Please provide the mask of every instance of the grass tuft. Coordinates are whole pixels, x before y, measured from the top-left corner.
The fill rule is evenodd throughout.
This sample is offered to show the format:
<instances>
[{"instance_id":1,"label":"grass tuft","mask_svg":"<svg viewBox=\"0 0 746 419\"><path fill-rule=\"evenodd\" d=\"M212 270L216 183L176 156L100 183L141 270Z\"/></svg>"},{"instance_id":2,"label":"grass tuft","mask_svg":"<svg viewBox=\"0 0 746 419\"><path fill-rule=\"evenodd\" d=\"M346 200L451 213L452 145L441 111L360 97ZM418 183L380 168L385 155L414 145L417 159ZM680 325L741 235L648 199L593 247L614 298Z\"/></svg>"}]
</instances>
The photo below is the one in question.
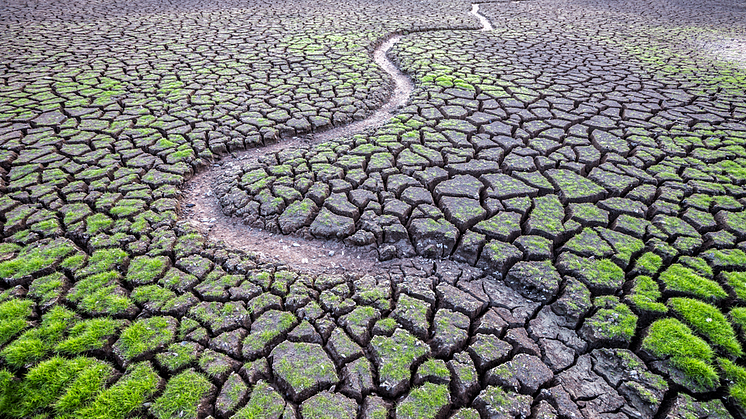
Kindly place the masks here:
<instances>
[{"instance_id":1,"label":"grass tuft","mask_svg":"<svg viewBox=\"0 0 746 419\"><path fill-rule=\"evenodd\" d=\"M76 412L76 417L95 419L123 419L130 416L135 411L142 408L142 405L154 395L161 380L148 361L129 366L125 375L114 385L100 393L90 405Z\"/></svg>"},{"instance_id":2,"label":"grass tuft","mask_svg":"<svg viewBox=\"0 0 746 419\"><path fill-rule=\"evenodd\" d=\"M174 339L176 327L176 320L170 317L150 317L152 318L139 319L123 331L119 339L115 344L115 348L119 350L123 358L127 360L131 360L147 352L169 343Z\"/></svg>"},{"instance_id":3,"label":"grass tuft","mask_svg":"<svg viewBox=\"0 0 746 419\"><path fill-rule=\"evenodd\" d=\"M44 359L57 343L62 339L64 332L74 324L76 320L76 314L70 311L61 306L56 306L43 316L41 325L37 328L32 329L26 332L3 349L0 355L5 360L7 364L15 368L19 368L32 365Z\"/></svg>"},{"instance_id":4,"label":"grass tuft","mask_svg":"<svg viewBox=\"0 0 746 419\"><path fill-rule=\"evenodd\" d=\"M648 276L638 276L634 281L634 285L628 298L629 300L636 309L644 312L661 313L666 313L668 310L666 306L658 301L660 299L661 295L658 284Z\"/></svg>"},{"instance_id":5,"label":"grass tuft","mask_svg":"<svg viewBox=\"0 0 746 419\"><path fill-rule=\"evenodd\" d=\"M163 394L156 400L151 409L151 413L157 418L161 419L170 418L197 418L197 409L200 402L211 390L212 386L207 378L191 369L189 369L172 378L167 384Z\"/></svg>"},{"instance_id":6,"label":"grass tuft","mask_svg":"<svg viewBox=\"0 0 746 419\"><path fill-rule=\"evenodd\" d=\"M709 339L712 343L721 347L733 356L741 356L743 353L742 348L731 325L717 308L709 304L694 299L684 298L671 298L668 302L669 307L684 319L695 331Z\"/></svg>"},{"instance_id":7,"label":"grass tuft","mask_svg":"<svg viewBox=\"0 0 746 419\"><path fill-rule=\"evenodd\" d=\"M56 345L56 351L63 354L74 355L81 354L88 351L101 349L108 341L110 337L114 336L119 329L124 325L124 321L107 318L96 318L80 322L73 326L68 332L67 338Z\"/></svg>"},{"instance_id":8,"label":"grass tuft","mask_svg":"<svg viewBox=\"0 0 746 419\"><path fill-rule=\"evenodd\" d=\"M716 301L727 297L727 294L718 283L712 280L704 278L691 269L679 264L673 264L665 271L660 275L660 279L665 285L667 290L678 292L709 301Z\"/></svg>"},{"instance_id":9,"label":"grass tuft","mask_svg":"<svg viewBox=\"0 0 746 419\"><path fill-rule=\"evenodd\" d=\"M655 321L648 329L647 336L643 339L642 349L661 359L668 359L672 365L682 371L687 377L700 386L711 389L717 387L719 381L717 372L711 364L713 356L713 350L705 341L694 335L690 329L679 321L672 318Z\"/></svg>"}]
</instances>

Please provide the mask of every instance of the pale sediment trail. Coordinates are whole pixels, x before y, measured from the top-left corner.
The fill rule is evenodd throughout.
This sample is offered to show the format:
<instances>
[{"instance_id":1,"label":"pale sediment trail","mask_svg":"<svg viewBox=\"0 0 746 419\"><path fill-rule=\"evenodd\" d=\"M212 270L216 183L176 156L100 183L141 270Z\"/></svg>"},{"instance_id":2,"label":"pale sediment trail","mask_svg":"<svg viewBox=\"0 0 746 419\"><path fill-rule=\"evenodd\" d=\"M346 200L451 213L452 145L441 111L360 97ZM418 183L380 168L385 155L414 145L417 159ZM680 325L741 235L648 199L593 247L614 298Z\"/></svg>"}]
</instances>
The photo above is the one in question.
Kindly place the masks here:
<instances>
[{"instance_id":1,"label":"pale sediment trail","mask_svg":"<svg viewBox=\"0 0 746 419\"><path fill-rule=\"evenodd\" d=\"M282 140L270 145L246 150L224 157L190 179L184 188L180 207L180 218L187 221L214 241L221 241L231 248L253 253L263 261L281 263L301 271L313 271L317 272L342 271L372 272L377 262L374 251L345 246L341 242L312 239L306 239L274 233L245 225L240 218L225 215L212 191L212 186L226 169L253 161L264 155L291 148L305 147L354 135L369 129L381 126L395 115L396 111L408 102L414 89L413 81L397 67L386 55L405 35L395 33L382 39L372 53L373 59L393 80L394 88L388 101L367 118L339 127L307 135ZM481 24L481 31L492 31L492 25L479 11L479 3L474 3L470 12Z\"/></svg>"},{"instance_id":2,"label":"pale sediment trail","mask_svg":"<svg viewBox=\"0 0 746 419\"><path fill-rule=\"evenodd\" d=\"M414 85L410 78L401 71L387 56L388 51L402 39L403 35L395 34L384 39L374 51L373 54L374 62L386 72L394 81L394 88L391 96L388 101L371 115L362 120L321 132L313 135L314 140L319 143L353 135L361 132L367 129L380 126L394 116L396 110L407 103L414 89Z\"/></svg>"},{"instance_id":3,"label":"pale sediment trail","mask_svg":"<svg viewBox=\"0 0 746 419\"><path fill-rule=\"evenodd\" d=\"M482 27L481 31L489 31L493 30L493 26L485 16L479 13L480 5L479 3L473 3L472 8L470 12L473 15L479 20Z\"/></svg>"}]
</instances>

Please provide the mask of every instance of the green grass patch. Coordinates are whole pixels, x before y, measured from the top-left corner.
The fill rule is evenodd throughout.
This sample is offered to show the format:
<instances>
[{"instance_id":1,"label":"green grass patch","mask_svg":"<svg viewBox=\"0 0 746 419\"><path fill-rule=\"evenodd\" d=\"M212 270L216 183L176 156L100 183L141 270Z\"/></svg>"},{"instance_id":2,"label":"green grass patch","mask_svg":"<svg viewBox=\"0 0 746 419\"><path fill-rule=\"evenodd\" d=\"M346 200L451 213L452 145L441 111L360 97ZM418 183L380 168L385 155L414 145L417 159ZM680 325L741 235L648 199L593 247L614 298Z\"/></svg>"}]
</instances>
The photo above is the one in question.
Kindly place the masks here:
<instances>
[{"instance_id":1,"label":"green grass patch","mask_svg":"<svg viewBox=\"0 0 746 419\"><path fill-rule=\"evenodd\" d=\"M586 226L580 233L574 235L563 247L563 249L568 249L583 256L593 256L599 258L612 254L613 250L609 244L600 237L596 231Z\"/></svg>"},{"instance_id":2,"label":"green grass patch","mask_svg":"<svg viewBox=\"0 0 746 419\"><path fill-rule=\"evenodd\" d=\"M599 307L597 311L589 318L584 323L583 328L598 338L609 341L618 342L629 342L634 335L636 329L638 317L634 315L628 306L624 303L620 303L618 297L608 296L594 298L594 306Z\"/></svg>"},{"instance_id":3,"label":"green grass patch","mask_svg":"<svg viewBox=\"0 0 746 419\"><path fill-rule=\"evenodd\" d=\"M397 406L396 413L396 418L413 418L436 417L444 407L450 403L450 391L447 385L438 385L428 382L417 388L413 389L405 399Z\"/></svg>"},{"instance_id":4,"label":"green grass patch","mask_svg":"<svg viewBox=\"0 0 746 419\"><path fill-rule=\"evenodd\" d=\"M94 361L78 374L74 381L71 382L64 392L53 405L55 411L59 416L71 414L84 407L105 389L105 385L115 371L113 367L106 363L98 360L92 360Z\"/></svg>"},{"instance_id":5,"label":"green grass patch","mask_svg":"<svg viewBox=\"0 0 746 419\"><path fill-rule=\"evenodd\" d=\"M433 376L447 380L449 380L451 375L444 361L439 359L428 359L419 366L417 370L417 374L424 377Z\"/></svg>"},{"instance_id":6,"label":"green grass patch","mask_svg":"<svg viewBox=\"0 0 746 419\"><path fill-rule=\"evenodd\" d=\"M0 369L0 412L7 413L9 409L17 400L18 391L17 388L17 381L13 373L5 369Z\"/></svg>"},{"instance_id":7,"label":"green grass patch","mask_svg":"<svg viewBox=\"0 0 746 419\"><path fill-rule=\"evenodd\" d=\"M236 419L257 419L265 417L280 417L285 408L285 403L281 395L263 380L257 383L252 390L250 398L246 405L231 418Z\"/></svg>"},{"instance_id":8,"label":"green grass patch","mask_svg":"<svg viewBox=\"0 0 746 419\"><path fill-rule=\"evenodd\" d=\"M89 235L93 236L101 232L106 232L114 221L103 213L97 213L86 218L86 230Z\"/></svg>"},{"instance_id":9,"label":"green grass patch","mask_svg":"<svg viewBox=\"0 0 746 419\"><path fill-rule=\"evenodd\" d=\"M0 277L10 281L18 280L46 269L52 268L55 264L66 256L77 251L77 247L70 241L66 239L58 239L44 245L30 245L21 250L15 258L0 262Z\"/></svg>"},{"instance_id":10,"label":"green grass patch","mask_svg":"<svg viewBox=\"0 0 746 419\"><path fill-rule=\"evenodd\" d=\"M694 335L688 327L676 319L666 318L655 322L650 326L641 348L659 359L668 359L672 366L678 369L689 379L700 386L709 389L717 387L719 380L717 372L712 365L713 351L705 341Z\"/></svg>"},{"instance_id":11,"label":"green grass patch","mask_svg":"<svg viewBox=\"0 0 746 419\"><path fill-rule=\"evenodd\" d=\"M11 338L28 326L28 317L30 317L34 306L34 302L30 300L15 299L4 302L0 304L0 345L7 343Z\"/></svg>"},{"instance_id":12,"label":"green grass patch","mask_svg":"<svg viewBox=\"0 0 746 419\"><path fill-rule=\"evenodd\" d=\"M59 412L76 409L92 398L96 393L102 389L104 380L114 371L112 367L100 361L92 358L80 357L69 359L58 357L52 357L29 370L22 381L12 379L5 382L3 403L0 407L0 413L12 417L27 417L39 413L43 413L45 409L53 407ZM7 378L7 374L1 374L0 379ZM95 377L105 377L96 381Z\"/></svg>"},{"instance_id":13,"label":"green grass patch","mask_svg":"<svg viewBox=\"0 0 746 419\"><path fill-rule=\"evenodd\" d=\"M147 361L133 365L128 368L126 374L114 385L100 393L90 405L76 412L75 417L95 419L122 419L130 417L132 413L142 408L143 404L155 394L161 379Z\"/></svg>"},{"instance_id":14,"label":"green grass patch","mask_svg":"<svg viewBox=\"0 0 746 419\"><path fill-rule=\"evenodd\" d=\"M13 243L0 243L0 257L1 257L5 258L13 255L23 249L20 245Z\"/></svg>"},{"instance_id":15,"label":"green grass patch","mask_svg":"<svg viewBox=\"0 0 746 419\"><path fill-rule=\"evenodd\" d=\"M703 277L698 274L692 269L679 264L673 264L665 271L660 275L660 279L665 285L667 290L678 292L709 301L716 301L727 297L727 294L717 282Z\"/></svg>"},{"instance_id":16,"label":"green grass patch","mask_svg":"<svg viewBox=\"0 0 746 419\"><path fill-rule=\"evenodd\" d=\"M76 314L61 306L55 306L47 313L42 318L41 325L24 333L18 338L5 347L0 354L7 364L16 368L20 368L28 365L32 365L44 359L55 346L62 338L66 330L72 326L76 320Z\"/></svg>"},{"instance_id":17,"label":"green grass patch","mask_svg":"<svg viewBox=\"0 0 746 419\"><path fill-rule=\"evenodd\" d=\"M171 343L165 351L156 355L156 358L159 364L170 371L177 371L182 368L196 363L198 352L196 343L185 341Z\"/></svg>"},{"instance_id":18,"label":"green grass patch","mask_svg":"<svg viewBox=\"0 0 746 419\"><path fill-rule=\"evenodd\" d=\"M740 327L742 334L742 338L744 336L744 332L746 332L746 307L735 307L730 310L729 317L732 323L739 327Z\"/></svg>"},{"instance_id":19,"label":"green grass patch","mask_svg":"<svg viewBox=\"0 0 746 419\"><path fill-rule=\"evenodd\" d=\"M63 274L59 272L55 272L55 273L39 278L33 281L29 288L29 296L38 300L42 306L52 303L56 299L62 295L62 288L65 284L67 282Z\"/></svg>"},{"instance_id":20,"label":"green grass patch","mask_svg":"<svg viewBox=\"0 0 746 419\"><path fill-rule=\"evenodd\" d=\"M71 355L81 354L90 351L102 349L117 332L125 323L123 320L116 320L109 318L95 318L93 319L85 320L74 325L68 332L67 338L59 343L55 349L59 353Z\"/></svg>"},{"instance_id":21,"label":"green grass patch","mask_svg":"<svg viewBox=\"0 0 746 419\"><path fill-rule=\"evenodd\" d=\"M737 404L742 411L746 410L746 369L725 358L718 358L718 363L725 379L728 383L728 394Z\"/></svg>"},{"instance_id":22,"label":"green grass patch","mask_svg":"<svg viewBox=\"0 0 746 419\"><path fill-rule=\"evenodd\" d=\"M157 285L139 286L133 290L130 295L131 299L137 303L145 305L145 307L152 311L157 311L168 301L176 297L176 294L170 290Z\"/></svg>"},{"instance_id":23,"label":"green grass patch","mask_svg":"<svg viewBox=\"0 0 746 419\"><path fill-rule=\"evenodd\" d=\"M622 269L609 259L597 259L580 257L567 253L563 253L559 259L559 265L561 273L572 275L584 282L593 292L616 292L624 283L625 272Z\"/></svg>"},{"instance_id":24,"label":"green grass patch","mask_svg":"<svg viewBox=\"0 0 746 419\"><path fill-rule=\"evenodd\" d=\"M743 352L740 344L731 325L717 308L709 304L694 299L684 298L671 298L668 302L669 307L684 319L684 321L700 334L706 337L714 344L719 346L732 355L737 356L741 356Z\"/></svg>"},{"instance_id":25,"label":"green grass patch","mask_svg":"<svg viewBox=\"0 0 746 419\"><path fill-rule=\"evenodd\" d=\"M746 253L739 249L712 249L703 253L702 256L712 265L721 267L725 269L742 268L746 267Z\"/></svg>"},{"instance_id":26,"label":"green grass patch","mask_svg":"<svg viewBox=\"0 0 746 419\"><path fill-rule=\"evenodd\" d=\"M668 310L666 306L658 301L660 299L661 295L658 284L654 280L648 276L638 276L634 281L633 287L627 299L639 311L650 313L666 313Z\"/></svg>"},{"instance_id":27,"label":"green grass patch","mask_svg":"<svg viewBox=\"0 0 746 419\"><path fill-rule=\"evenodd\" d=\"M396 329L392 337L375 336L371 341L371 346L373 350L380 358L384 360L379 367L379 371L380 381L393 385L403 380L410 380L411 376L411 365L428 354L429 348L403 329Z\"/></svg>"},{"instance_id":28,"label":"green grass patch","mask_svg":"<svg viewBox=\"0 0 746 419\"><path fill-rule=\"evenodd\" d=\"M712 278L713 274L712 269L703 258L699 257L685 256L679 257L679 263L690 267L696 271L701 275L707 278Z\"/></svg>"},{"instance_id":29,"label":"green grass patch","mask_svg":"<svg viewBox=\"0 0 746 419\"><path fill-rule=\"evenodd\" d=\"M171 418L196 418L199 402L211 391L212 386L207 378L191 369L181 373L169 380L163 393L155 402L150 411L155 417L160 419Z\"/></svg>"},{"instance_id":30,"label":"green grass patch","mask_svg":"<svg viewBox=\"0 0 746 419\"><path fill-rule=\"evenodd\" d=\"M244 352L250 351L255 352L261 351L266 345L275 340L281 335L288 332L293 326L297 324L297 319L292 313L282 312L275 310L270 310L259 317L252 326L252 332L243 340Z\"/></svg>"},{"instance_id":31,"label":"green grass patch","mask_svg":"<svg viewBox=\"0 0 746 419\"><path fill-rule=\"evenodd\" d=\"M87 260L87 256L84 252L79 252L75 254L64 259L59 265L59 267L66 269L69 271L74 272L81 268L86 264Z\"/></svg>"},{"instance_id":32,"label":"green grass patch","mask_svg":"<svg viewBox=\"0 0 746 419\"><path fill-rule=\"evenodd\" d=\"M724 281L733 289L735 293L737 298L743 301L746 301L746 272L722 272L721 274Z\"/></svg>"},{"instance_id":33,"label":"green grass patch","mask_svg":"<svg viewBox=\"0 0 746 419\"><path fill-rule=\"evenodd\" d=\"M97 315L115 315L124 312L134 304L127 296L125 292L119 286L120 273L113 271L109 271L96 274L85 278L77 282L67 295L67 299L72 302L77 304L78 309Z\"/></svg>"},{"instance_id":34,"label":"green grass patch","mask_svg":"<svg viewBox=\"0 0 746 419\"><path fill-rule=\"evenodd\" d=\"M115 349L119 351L122 357L127 360L131 360L147 352L152 351L171 342L174 338L177 325L177 321L170 317L150 317L152 318L139 319L123 331L119 339L114 345Z\"/></svg>"},{"instance_id":35,"label":"green grass patch","mask_svg":"<svg viewBox=\"0 0 746 419\"><path fill-rule=\"evenodd\" d=\"M124 265L128 260L128 255L124 250L116 248L104 249L94 251L88 261L86 267L77 273L76 277L80 277L88 275L98 274L108 271L116 270Z\"/></svg>"},{"instance_id":36,"label":"green grass patch","mask_svg":"<svg viewBox=\"0 0 746 419\"><path fill-rule=\"evenodd\" d=\"M152 257L144 256L140 256L135 258L130 262L128 271L125 280L131 283L138 285L150 284L154 282L163 275L170 266L170 259L166 256Z\"/></svg>"}]
</instances>

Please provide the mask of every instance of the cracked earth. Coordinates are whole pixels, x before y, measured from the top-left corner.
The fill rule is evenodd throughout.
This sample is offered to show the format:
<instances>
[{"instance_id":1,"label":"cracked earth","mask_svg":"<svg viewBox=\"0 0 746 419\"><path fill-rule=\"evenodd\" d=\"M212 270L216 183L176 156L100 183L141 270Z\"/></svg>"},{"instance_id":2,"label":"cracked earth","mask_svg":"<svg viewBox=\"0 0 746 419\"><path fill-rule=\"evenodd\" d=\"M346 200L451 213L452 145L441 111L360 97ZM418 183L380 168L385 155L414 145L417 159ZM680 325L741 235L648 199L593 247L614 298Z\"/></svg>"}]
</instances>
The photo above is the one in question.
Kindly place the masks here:
<instances>
[{"instance_id":1,"label":"cracked earth","mask_svg":"<svg viewBox=\"0 0 746 419\"><path fill-rule=\"evenodd\" d=\"M0 10L0 418L570 418L649 419L746 417L746 188L746 4L736 1L643 0L407 1L371 0L329 1L281 0L27 2L8 0Z\"/></svg>"}]
</instances>

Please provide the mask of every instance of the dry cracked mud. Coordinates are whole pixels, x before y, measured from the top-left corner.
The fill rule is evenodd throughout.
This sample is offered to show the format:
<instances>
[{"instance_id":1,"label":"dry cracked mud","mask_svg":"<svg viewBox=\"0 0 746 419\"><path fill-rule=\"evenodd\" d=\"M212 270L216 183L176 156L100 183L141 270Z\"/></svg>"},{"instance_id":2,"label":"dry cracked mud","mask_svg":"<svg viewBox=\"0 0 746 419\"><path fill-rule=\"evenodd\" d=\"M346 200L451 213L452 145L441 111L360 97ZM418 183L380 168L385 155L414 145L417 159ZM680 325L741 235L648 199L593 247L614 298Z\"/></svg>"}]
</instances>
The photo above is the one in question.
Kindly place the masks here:
<instances>
[{"instance_id":1,"label":"dry cracked mud","mask_svg":"<svg viewBox=\"0 0 746 419\"><path fill-rule=\"evenodd\" d=\"M0 9L0 416L46 418L607 418L611 419L738 418L746 417L746 212L746 50L746 4L731 0L662 0L388 1L233 0L28 2L8 0Z\"/></svg>"}]
</instances>

